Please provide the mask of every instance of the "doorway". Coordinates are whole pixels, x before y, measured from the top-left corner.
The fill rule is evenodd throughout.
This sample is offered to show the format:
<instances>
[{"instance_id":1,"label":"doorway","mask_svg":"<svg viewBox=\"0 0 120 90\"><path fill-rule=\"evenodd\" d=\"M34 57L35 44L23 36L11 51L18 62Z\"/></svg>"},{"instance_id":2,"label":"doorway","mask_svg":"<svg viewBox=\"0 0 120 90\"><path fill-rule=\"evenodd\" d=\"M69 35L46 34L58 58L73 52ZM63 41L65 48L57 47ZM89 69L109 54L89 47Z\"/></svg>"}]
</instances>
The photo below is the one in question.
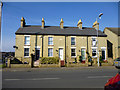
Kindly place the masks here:
<instances>
[{"instance_id":1,"label":"doorway","mask_svg":"<svg viewBox=\"0 0 120 90\"><path fill-rule=\"evenodd\" d=\"M86 51L84 47L83 49L82 47L81 52L82 61L85 61L86 60L85 55L86 55Z\"/></svg>"},{"instance_id":2,"label":"doorway","mask_svg":"<svg viewBox=\"0 0 120 90\"><path fill-rule=\"evenodd\" d=\"M59 48L59 57L61 61L60 60L61 64L61 67L64 67L64 63L63 56L63 49L61 48Z\"/></svg>"},{"instance_id":3,"label":"doorway","mask_svg":"<svg viewBox=\"0 0 120 90\"><path fill-rule=\"evenodd\" d=\"M63 49L61 47L59 50L59 57L62 61L63 59Z\"/></svg>"},{"instance_id":4,"label":"doorway","mask_svg":"<svg viewBox=\"0 0 120 90\"><path fill-rule=\"evenodd\" d=\"M104 49L102 49L102 60L106 60L106 50Z\"/></svg>"},{"instance_id":5,"label":"doorway","mask_svg":"<svg viewBox=\"0 0 120 90\"><path fill-rule=\"evenodd\" d=\"M36 50L36 60L39 60L40 54L40 50Z\"/></svg>"}]
</instances>

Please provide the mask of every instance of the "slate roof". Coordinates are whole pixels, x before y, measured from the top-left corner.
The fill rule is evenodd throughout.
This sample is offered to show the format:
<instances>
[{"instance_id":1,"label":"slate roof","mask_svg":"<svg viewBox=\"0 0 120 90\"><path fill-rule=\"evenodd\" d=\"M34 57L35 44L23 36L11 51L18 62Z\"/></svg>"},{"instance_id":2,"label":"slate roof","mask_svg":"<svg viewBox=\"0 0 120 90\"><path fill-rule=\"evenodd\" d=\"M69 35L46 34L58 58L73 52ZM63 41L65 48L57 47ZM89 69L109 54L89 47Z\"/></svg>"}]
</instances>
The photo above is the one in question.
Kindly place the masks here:
<instances>
[{"instance_id":1,"label":"slate roof","mask_svg":"<svg viewBox=\"0 0 120 90\"><path fill-rule=\"evenodd\" d=\"M60 26L45 26L44 30L43 28L42 30L41 26L34 26L28 25L22 28L19 28L16 32L15 34L17 35L17 34L21 35L19 34L26 35L36 35L34 34L43 35L62 35L66 36L64 35L71 36L96 36L97 34L97 30L93 28L82 27L84 28L81 30L77 27L64 27L64 29L61 29ZM99 35L98 36L106 37L107 35L103 33L103 32L99 30L99 33L98 31Z\"/></svg>"},{"instance_id":2,"label":"slate roof","mask_svg":"<svg viewBox=\"0 0 120 90\"><path fill-rule=\"evenodd\" d=\"M119 36L120 36L120 26L119 28L111 27L106 27L106 28L114 33Z\"/></svg>"}]
</instances>

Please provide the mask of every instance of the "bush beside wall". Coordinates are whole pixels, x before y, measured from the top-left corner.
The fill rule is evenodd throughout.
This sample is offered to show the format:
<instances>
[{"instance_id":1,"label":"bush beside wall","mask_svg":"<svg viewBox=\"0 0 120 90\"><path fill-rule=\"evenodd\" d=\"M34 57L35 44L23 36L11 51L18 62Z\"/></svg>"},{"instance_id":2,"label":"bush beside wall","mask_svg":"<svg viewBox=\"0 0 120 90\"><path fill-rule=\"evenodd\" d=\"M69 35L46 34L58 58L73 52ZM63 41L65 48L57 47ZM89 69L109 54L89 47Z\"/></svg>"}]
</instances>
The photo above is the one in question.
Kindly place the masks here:
<instances>
[{"instance_id":1,"label":"bush beside wall","mask_svg":"<svg viewBox=\"0 0 120 90\"><path fill-rule=\"evenodd\" d=\"M42 57L40 61L41 61L41 64L58 64L59 62L59 57Z\"/></svg>"}]
</instances>

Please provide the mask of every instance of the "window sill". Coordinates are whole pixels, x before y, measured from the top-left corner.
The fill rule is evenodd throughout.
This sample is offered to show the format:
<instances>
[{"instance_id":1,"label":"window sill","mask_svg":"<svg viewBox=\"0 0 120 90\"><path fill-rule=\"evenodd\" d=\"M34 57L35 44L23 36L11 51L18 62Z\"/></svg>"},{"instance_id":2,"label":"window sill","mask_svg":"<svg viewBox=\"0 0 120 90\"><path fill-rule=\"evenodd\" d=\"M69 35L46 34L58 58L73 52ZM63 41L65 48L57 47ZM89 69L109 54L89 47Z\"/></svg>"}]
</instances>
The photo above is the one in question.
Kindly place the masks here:
<instances>
[{"instance_id":1,"label":"window sill","mask_svg":"<svg viewBox=\"0 0 120 90\"><path fill-rule=\"evenodd\" d=\"M77 46L75 45L70 45L75 47Z\"/></svg>"},{"instance_id":2,"label":"window sill","mask_svg":"<svg viewBox=\"0 0 120 90\"><path fill-rule=\"evenodd\" d=\"M26 45L28 44L24 44L24 46L30 46L30 44Z\"/></svg>"},{"instance_id":3,"label":"window sill","mask_svg":"<svg viewBox=\"0 0 120 90\"><path fill-rule=\"evenodd\" d=\"M24 56L24 58L30 58L30 56Z\"/></svg>"},{"instance_id":4,"label":"window sill","mask_svg":"<svg viewBox=\"0 0 120 90\"><path fill-rule=\"evenodd\" d=\"M55 46L53 45L47 45L50 46Z\"/></svg>"},{"instance_id":5,"label":"window sill","mask_svg":"<svg viewBox=\"0 0 120 90\"><path fill-rule=\"evenodd\" d=\"M50 57L54 57L52 56L47 56Z\"/></svg>"},{"instance_id":6,"label":"window sill","mask_svg":"<svg viewBox=\"0 0 120 90\"><path fill-rule=\"evenodd\" d=\"M76 56L71 56L71 58L76 58Z\"/></svg>"},{"instance_id":7,"label":"window sill","mask_svg":"<svg viewBox=\"0 0 120 90\"><path fill-rule=\"evenodd\" d=\"M97 56L92 56L92 58L97 58Z\"/></svg>"}]
</instances>

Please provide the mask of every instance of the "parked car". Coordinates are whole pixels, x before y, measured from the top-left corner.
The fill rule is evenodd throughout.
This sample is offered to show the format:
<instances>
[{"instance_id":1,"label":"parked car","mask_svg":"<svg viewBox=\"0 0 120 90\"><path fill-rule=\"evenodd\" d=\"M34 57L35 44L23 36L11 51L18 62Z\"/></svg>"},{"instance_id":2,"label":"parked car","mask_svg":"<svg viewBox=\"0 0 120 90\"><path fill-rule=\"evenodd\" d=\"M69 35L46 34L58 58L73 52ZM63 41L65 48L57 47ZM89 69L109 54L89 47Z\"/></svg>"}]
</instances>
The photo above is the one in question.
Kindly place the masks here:
<instances>
[{"instance_id":1,"label":"parked car","mask_svg":"<svg viewBox=\"0 0 120 90\"><path fill-rule=\"evenodd\" d=\"M105 83L104 90L120 90L120 73L117 73L115 77L110 78L106 84Z\"/></svg>"},{"instance_id":2,"label":"parked car","mask_svg":"<svg viewBox=\"0 0 120 90\"><path fill-rule=\"evenodd\" d=\"M117 72L116 76L113 77L108 80L104 87L104 90L120 90L120 68L119 70L120 66L120 57L114 60L114 65L118 70L118 74Z\"/></svg>"},{"instance_id":3,"label":"parked car","mask_svg":"<svg viewBox=\"0 0 120 90\"><path fill-rule=\"evenodd\" d=\"M119 57L115 59L114 62L114 66L119 69L120 69L120 57Z\"/></svg>"}]
</instances>

